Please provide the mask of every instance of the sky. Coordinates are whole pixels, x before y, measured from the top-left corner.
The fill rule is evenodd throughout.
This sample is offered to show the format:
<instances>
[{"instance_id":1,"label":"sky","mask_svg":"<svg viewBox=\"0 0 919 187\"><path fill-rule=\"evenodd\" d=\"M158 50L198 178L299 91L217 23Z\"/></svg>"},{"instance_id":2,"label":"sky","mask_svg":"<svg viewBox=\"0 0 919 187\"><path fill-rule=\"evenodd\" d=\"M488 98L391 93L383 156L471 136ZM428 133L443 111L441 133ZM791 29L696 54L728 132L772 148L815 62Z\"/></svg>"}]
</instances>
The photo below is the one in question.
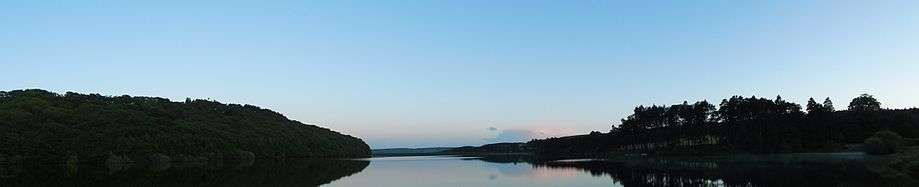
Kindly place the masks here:
<instances>
[{"instance_id":1,"label":"sky","mask_svg":"<svg viewBox=\"0 0 919 187\"><path fill-rule=\"evenodd\" d=\"M209 99L227 103L251 104L271 109L299 121L363 138L372 148L460 146L606 131L638 105L669 104L706 100L716 103L733 95L769 97L780 95L787 100L803 104L809 97L833 99L841 109L854 97L863 93L873 94L888 108L919 107L919 1L598 1L270 1L20 1L0 1L0 91L36 88L62 93L68 91L109 95L159 96L179 101L189 98Z\"/></svg>"}]
</instances>

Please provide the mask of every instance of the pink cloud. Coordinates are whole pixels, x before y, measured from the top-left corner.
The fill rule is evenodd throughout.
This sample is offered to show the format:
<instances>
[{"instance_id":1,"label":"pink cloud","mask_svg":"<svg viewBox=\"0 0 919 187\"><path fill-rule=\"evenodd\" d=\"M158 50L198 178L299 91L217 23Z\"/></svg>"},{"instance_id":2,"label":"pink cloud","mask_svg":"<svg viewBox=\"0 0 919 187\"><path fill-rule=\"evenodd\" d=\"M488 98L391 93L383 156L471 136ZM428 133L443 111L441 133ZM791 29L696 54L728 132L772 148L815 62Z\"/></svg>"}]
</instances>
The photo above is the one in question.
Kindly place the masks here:
<instances>
[{"instance_id":1,"label":"pink cloud","mask_svg":"<svg viewBox=\"0 0 919 187\"><path fill-rule=\"evenodd\" d=\"M501 132L495 136L497 137L487 140L493 142L525 142L534 139L542 139L552 137L557 137L568 136L578 134L575 130L571 129L551 128L539 128L535 129L508 129L500 131Z\"/></svg>"}]
</instances>

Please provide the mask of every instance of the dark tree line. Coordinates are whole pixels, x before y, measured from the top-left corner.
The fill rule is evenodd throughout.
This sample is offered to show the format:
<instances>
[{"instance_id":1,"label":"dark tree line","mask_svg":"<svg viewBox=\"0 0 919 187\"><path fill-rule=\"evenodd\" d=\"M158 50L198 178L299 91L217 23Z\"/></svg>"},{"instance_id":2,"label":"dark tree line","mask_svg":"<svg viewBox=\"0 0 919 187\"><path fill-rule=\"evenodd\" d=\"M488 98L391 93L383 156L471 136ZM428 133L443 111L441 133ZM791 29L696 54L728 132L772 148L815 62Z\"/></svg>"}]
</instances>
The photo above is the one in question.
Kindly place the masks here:
<instances>
[{"instance_id":1,"label":"dark tree line","mask_svg":"<svg viewBox=\"0 0 919 187\"><path fill-rule=\"evenodd\" d=\"M533 152L532 148L529 144L521 143L495 143L493 144L488 144L476 147L474 146L467 146L450 149L445 151L445 153L453 154L458 155L476 155L499 154L528 153Z\"/></svg>"},{"instance_id":2,"label":"dark tree line","mask_svg":"<svg viewBox=\"0 0 919 187\"><path fill-rule=\"evenodd\" d=\"M187 99L183 102L173 102L165 98L123 96L111 97L94 94L87 95L69 92L63 95L41 90L19 90L0 93L0 162L78 162L106 160L123 161L127 160L194 161L229 158L278 157L362 157L370 155L369 146L358 138L338 133L328 129L291 120L276 112L250 105L224 104L215 101Z\"/></svg>"},{"instance_id":3,"label":"dark tree line","mask_svg":"<svg viewBox=\"0 0 919 187\"><path fill-rule=\"evenodd\" d=\"M531 141L538 153L565 155L592 155L616 153L696 153L729 152L772 153L810 151L828 151L844 149L846 144L861 143L867 138L879 131L889 130L909 138L919 137L919 109L882 109L881 104L872 95L861 95L851 101L848 110L836 111L832 101L828 98L821 103L811 98L803 110L801 105L785 101L779 96L774 99L735 96L722 101L718 107L705 101L667 106L639 106L634 109L634 113L622 120L619 126L614 125L609 133L594 132L588 135L544 139Z\"/></svg>"}]
</instances>

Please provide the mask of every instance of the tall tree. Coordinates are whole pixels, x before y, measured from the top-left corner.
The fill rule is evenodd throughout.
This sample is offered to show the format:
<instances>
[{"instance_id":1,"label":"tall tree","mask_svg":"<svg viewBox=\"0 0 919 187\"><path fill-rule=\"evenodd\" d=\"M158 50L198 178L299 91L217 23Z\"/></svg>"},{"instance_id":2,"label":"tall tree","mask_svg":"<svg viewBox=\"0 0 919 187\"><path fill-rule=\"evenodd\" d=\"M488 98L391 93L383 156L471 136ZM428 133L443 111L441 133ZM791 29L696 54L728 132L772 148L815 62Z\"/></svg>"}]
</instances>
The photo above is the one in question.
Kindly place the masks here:
<instances>
[{"instance_id":1,"label":"tall tree","mask_svg":"<svg viewBox=\"0 0 919 187\"><path fill-rule=\"evenodd\" d=\"M880 111L880 107L881 103L876 100L872 95L867 94L863 94L858 97L854 98L850 103L848 109L852 111L861 112L863 112Z\"/></svg>"},{"instance_id":2,"label":"tall tree","mask_svg":"<svg viewBox=\"0 0 919 187\"><path fill-rule=\"evenodd\" d=\"M825 110L825 106L816 102L813 98L810 98L808 101L807 105L807 109L806 109L809 114L812 114L824 111Z\"/></svg>"},{"instance_id":3,"label":"tall tree","mask_svg":"<svg viewBox=\"0 0 919 187\"><path fill-rule=\"evenodd\" d=\"M827 97L823 103L823 106L826 111L831 112L835 112L835 107L834 109L833 103L829 97Z\"/></svg>"}]
</instances>

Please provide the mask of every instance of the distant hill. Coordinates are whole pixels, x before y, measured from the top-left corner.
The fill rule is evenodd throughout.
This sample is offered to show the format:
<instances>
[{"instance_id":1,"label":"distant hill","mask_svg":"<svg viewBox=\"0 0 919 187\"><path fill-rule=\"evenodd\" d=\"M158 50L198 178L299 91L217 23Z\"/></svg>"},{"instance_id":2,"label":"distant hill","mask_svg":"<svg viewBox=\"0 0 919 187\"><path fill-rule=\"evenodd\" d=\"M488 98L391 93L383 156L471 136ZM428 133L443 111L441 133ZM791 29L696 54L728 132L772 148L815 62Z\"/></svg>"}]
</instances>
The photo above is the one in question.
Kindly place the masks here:
<instances>
[{"instance_id":1,"label":"distant hill","mask_svg":"<svg viewBox=\"0 0 919 187\"><path fill-rule=\"evenodd\" d=\"M447 151L448 153L458 155L482 155L505 154L529 154L535 152L534 147L526 143L496 143L492 144L488 144L476 147L474 146L468 146L460 147L453 149Z\"/></svg>"},{"instance_id":2,"label":"distant hill","mask_svg":"<svg viewBox=\"0 0 919 187\"><path fill-rule=\"evenodd\" d=\"M221 159L268 157L369 157L371 152L368 145L358 138L338 133L328 129L291 120L276 112L249 105L225 104L214 101L187 99L183 102L174 102L164 98L120 96L112 97L95 94L81 94L69 92L63 95L41 90L0 91L0 163L19 162L80 162L95 161L118 162L150 160L157 161L203 161Z\"/></svg>"},{"instance_id":3,"label":"distant hill","mask_svg":"<svg viewBox=\"0 0 919 187\"><path fill-rule=\"evenodd\" d=\"M454 147L435 147L431 148L402 148L380 149L376 149L372 150L373 156L414 156L435 155L440 155L447 154L444 152L456 148Z\"/></svg>"},{"instance_id":4,"label":"distant hill","mask_svg":"<svg viewBox=\"0 0 919 187\"><path fill-rule=\"evenodd\" d=\"M530 154L534 152L534 147L526 143L496 143L492 144L488 144L480 146L447 147L421 148L402 148L380 149L376 149L372 150L374 157L405 156L422 156L445 155L466 155L470 156L477 155L492 155L515 154Z\"/></svg>"}]
</instances>

